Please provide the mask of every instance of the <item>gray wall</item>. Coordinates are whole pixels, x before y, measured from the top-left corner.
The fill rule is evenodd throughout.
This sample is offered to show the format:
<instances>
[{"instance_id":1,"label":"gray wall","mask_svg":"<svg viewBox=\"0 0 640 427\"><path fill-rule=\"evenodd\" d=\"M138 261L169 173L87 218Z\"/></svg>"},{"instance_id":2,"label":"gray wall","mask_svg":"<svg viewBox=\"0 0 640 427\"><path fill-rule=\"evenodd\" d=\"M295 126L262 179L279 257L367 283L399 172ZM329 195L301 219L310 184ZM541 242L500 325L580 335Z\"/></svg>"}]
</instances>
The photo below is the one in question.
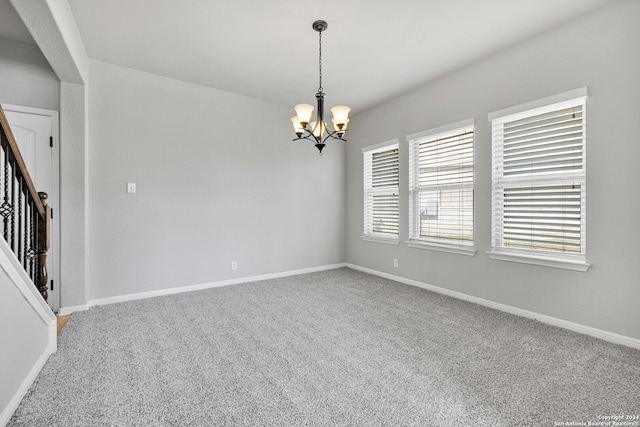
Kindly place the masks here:
<instances>
[{"instance_id":1,"label":"gray wall","mask_svg":"<svg viewBox=\"0 0 640 427\"><path fill-rule=\"evenodd\" d=\"M23 43L0 39L0 103L11 104L58 111L60 104L60 82L37 46Z\"/></svg>"},{"instance_id":2,"label":"gray wall","mask_svg":"<svg viewBox=\"0 0 640 427\"><path fill-rule=\"evenodd\" d=\"M87 302L87 278L86 274L87 244L87 159L88 155L86 134L87 130L87 117L86 86L65 81L61 83L60 140L60 200L61 206L59 219L61 242L52 242L52 245L59 245L60 253L60 295L61 307L82 306Z\"/></svg>"},{"instance_id":3,"label":"gray wall","mask_svg":"<svg viewBox=\"0 0 640 427\"><path fill-rule=\"evenodd\" d=\"M616 3L424 86L355 117L347 152L347 259L350 263L497 302L635 338L640 338L640 261L639 184L640 134L640 44L640 2L631 0ZM587 106L587 259L593 266L585 273L493 260L484 253L490 249L491 138L487 116L489 112L583 86L590 88ZM475 246L479 252L473 257L409 248L404 243L394 246L365 242L360 239L363 227L362 190L362 147L398 137L401 141L401 239L407 240L408 196L406 135L469 118L476 119L475 160ZM392 268L393 257L399 258L399 268Z\"/></svg>"},{"instance_id":4,"label":"gray wall","mask_svg":"<svg viewBox=\"0 0 640 427\"><path fill-rule=\"evenodd\" d=\"M311 143L293 142L289 119L293 109L267 102L95 61L89 61L89 177L88 266L89 300L128 294L333 264L345 261L345 148L343 143L331 143L321 158ZM137 194L126 194L126 182L137 183ZM238 271L231 271L231 261L238 261Z\"/></svg>"}]
</instances>

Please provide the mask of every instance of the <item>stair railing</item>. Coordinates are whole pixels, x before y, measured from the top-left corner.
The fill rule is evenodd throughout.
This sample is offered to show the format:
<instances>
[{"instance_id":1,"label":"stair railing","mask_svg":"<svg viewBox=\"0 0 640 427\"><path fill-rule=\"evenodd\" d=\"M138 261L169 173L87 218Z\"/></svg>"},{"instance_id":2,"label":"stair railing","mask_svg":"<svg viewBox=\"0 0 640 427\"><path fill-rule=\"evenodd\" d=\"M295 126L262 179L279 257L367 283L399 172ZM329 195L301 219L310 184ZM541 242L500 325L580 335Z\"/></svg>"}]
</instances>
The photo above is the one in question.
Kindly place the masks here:
<instances>
[{"instance_id":1,"label":"stair railing","mask_svg":"<svg viewBox=\"0 0 640 427\"><path fill-rule=\"evenodd\" d=\"M0 232L22 265L41 295L46 301L48 297L48 273L46 267L47 252L50 246L50 208L46 202L47 194L43 192L37 192L25 164L3 110L0 105L0 217Z\"/></svg>"}]
</instances>

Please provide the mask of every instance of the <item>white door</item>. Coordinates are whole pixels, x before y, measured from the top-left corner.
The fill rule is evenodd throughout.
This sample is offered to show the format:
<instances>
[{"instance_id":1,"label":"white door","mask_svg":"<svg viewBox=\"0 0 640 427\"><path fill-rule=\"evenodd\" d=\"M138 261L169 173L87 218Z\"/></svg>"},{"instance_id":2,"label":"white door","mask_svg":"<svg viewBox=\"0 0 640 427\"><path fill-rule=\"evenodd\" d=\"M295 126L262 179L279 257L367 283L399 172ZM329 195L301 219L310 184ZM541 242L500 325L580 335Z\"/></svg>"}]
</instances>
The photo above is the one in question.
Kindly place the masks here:
<instances>
[{"instance_id":1,"label":"white door","mask_svg":"<svg viewBox=\"0 0 640 427\"><path fill-rule=\"evenodd\" d=\"M53 146L57 141L57 112L15 106L3 105L7 119L33 182L37 191L44 191L49 195L47 202L53 210L53 218L51 222L51 245L47 257L47 269L49 277L48 303L53 310L57 311L60 305L58 272L57 265L58 257L59 237L57 223L57 202L58 198L57 171L58 163L56 159L57 150Z\"/></svg>"}]
</instances>

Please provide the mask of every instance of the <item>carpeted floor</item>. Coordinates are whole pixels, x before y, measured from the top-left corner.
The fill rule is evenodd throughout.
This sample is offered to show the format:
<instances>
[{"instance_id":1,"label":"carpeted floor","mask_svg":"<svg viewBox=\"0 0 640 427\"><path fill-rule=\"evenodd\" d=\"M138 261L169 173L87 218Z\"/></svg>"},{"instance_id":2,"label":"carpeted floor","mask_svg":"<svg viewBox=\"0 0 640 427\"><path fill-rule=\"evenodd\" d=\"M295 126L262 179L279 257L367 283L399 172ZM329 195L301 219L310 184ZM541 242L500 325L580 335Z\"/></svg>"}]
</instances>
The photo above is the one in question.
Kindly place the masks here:
<instances>
[{"instance_id":1,"label":"carpeted floor","mask_svg":"<svg viewBox=\"0 0 640 427\"><path fill-rule=\"evenodd\" d=\"M58 352L49 360L10 421L8 426L529 426L556 426L562 423L596 422L613 415L640 415L640 351L614 344L345 268L330 271L98 307L73 315L59 338Z\"/></svg>"}]
</instances>

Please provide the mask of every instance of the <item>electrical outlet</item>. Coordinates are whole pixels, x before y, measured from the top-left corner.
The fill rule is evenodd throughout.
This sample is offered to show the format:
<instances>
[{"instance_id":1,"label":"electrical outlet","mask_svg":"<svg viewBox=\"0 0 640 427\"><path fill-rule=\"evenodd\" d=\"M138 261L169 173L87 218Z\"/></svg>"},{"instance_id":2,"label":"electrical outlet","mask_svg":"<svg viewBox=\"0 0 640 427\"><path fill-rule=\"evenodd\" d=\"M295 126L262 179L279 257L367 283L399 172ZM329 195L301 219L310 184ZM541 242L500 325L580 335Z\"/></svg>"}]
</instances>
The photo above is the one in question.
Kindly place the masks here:
<instances>
[{"instance_id":1,"label":"electrical outlet","mask_svg":"<svg viewBox=\"0 0 640 427\"><path fill-rule=\"evenodd\" d=\"M393 267L398 268L399 264L398 265L398 260L397 258L393 258Z\"/></svg>"},{"instance_id":2,"label":"electrical outlet","mask_svg":"<svg viewBox=\"0 0 640 427\"><path fill-rule=\"evenodd\" d=\"M231 270L234 271L238 269L238 265L237 261L232 261L231 264Z\"/></svg>"}]
</instances>

